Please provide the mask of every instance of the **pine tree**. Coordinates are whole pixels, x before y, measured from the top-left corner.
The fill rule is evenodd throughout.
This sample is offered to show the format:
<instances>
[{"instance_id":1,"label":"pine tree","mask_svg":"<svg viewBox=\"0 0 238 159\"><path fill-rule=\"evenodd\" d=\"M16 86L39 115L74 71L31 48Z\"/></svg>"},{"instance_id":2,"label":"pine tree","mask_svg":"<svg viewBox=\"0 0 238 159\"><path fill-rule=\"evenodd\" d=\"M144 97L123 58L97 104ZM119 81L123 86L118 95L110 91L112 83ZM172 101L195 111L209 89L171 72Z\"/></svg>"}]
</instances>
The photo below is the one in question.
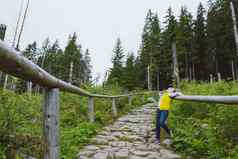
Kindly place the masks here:
<instances>
[{"instance_id":1,"label":"pine tree","mask_svg":"<svg viewBox=\"0 0 238 159\"><path fill-rule=\"evenodd\" d=\"M193 22L191 13L188 12L186 7L182 7L181 9L181 13L179 17L179 22L178 22L176 38L177 46L177 52L180 71L180 75L182 78L191 79L192 69L192 59L191 55L192 51L193 30Z\"/></svg>"},{"instance_id":2,"label":"pine tree","mask_svg":"<svg viewBox=\"0 0 238 159\"><path fill-rule=\"evenodd\" d=\"M119 84L117 85L122 86L122 81L121 77L123 76L123 63L124 53L121 42L120 38L118 38L116 44L115 48L113 49L113 53L114 53L112 58L112 62L113 66L110 70L110 73L108 79L108 84Z\"/></svg>"},{"instance_id":3,"label":"pine tree","mask_svg":"<svg viewBox=\"0 0 238 159\"><path fill-rule=\"evenodd\" d=\"M84 76L84 82L86 83L90 83L92 79L92 77L91 72L92 74L91 69L92 71L91 59L89 51L89 49L86 49L84 57L84 61L83 59L84 63L84 68L85 66L84 71L85 69L84 73L85 71Z\"/></svg>"},{"instance_id":4,"label":"pine tree","mask_svg":"<svg viewBox=\"0 0 238 159\"><path fill-rule=\"evenodd\" d=\"M150 79L149 83L151 83L152 87L156 85L157 81L158 67L158 59L160 52L160 35L161 31L159 22L158 15L153 13L149 10L146 17L145 24L142 35L142 41L139 58L137 58L141 60L141 67L140 76L144 78L141 79L144 88L147 88L147 85L148 81L146 80ZM147 67L149 67L150 72L150 76L148 79L147 69Z\"/></svg>"},{"instance_id":5,"label":"pine tree","mask_svg":"<svg viewBox=\"0 0 238 159\"><path fill-rule=\"evenodd\" d=\"M81 51L82 53L81 45L78 45L77 42L77 36L75 32L72 37L70 35L68 44L66 47L64 53L64 67L65 65L64 74L64 79L67 81L79 86L81 83L82 85L83 77L83 70L82 55Z\"/></svg>"},{"instance_id":6,"label":"pine tree","mask_svg":"<svg viewBox=\"0 0 238 159\"><path fill-rule=\"evenodd\" d=\"M201 2L198 7L197 13L197 17L195 21L194 35L193 56L193 61L195 69L195 76L196 80L208 80L207 65L208 63L207 58L208 60L207 45L206 26L205 16L205 12L206 12Z\"/></svg>"},{"instance_id":7,"label":"pine tree","mask_svg":"<svg viewBox=\"0 0 238 159\"><path fill-rule=\"evenodd\" d=\"M135 89L136 83L136 78L135 63L135 57L133 53L129 53L126 60L126 65L123 72L123 87L129 91L131 91Z\"/></svg>"},{"instance_id":8,"label":"pine tree","mask_svg":"<svg viewBox=\"0 0 238 159\"><path fill-rule=\"evenodd\" d=\"M208 41L209 61L213 61L209 64L209 69L210 73L216 75L219 71L224 79L232 78L232 60L234 64L237 59L237 55L234 53L236 52L235 41L233 33L233 27L230 8L229 5L229 1L221 0L220 1L216 1L210 4L209 9L207 21L207 27Z\"/></svg>"},{"instance_id":9,"label":"pine tree","mask_svg":"<svg viewBox=\"0 0 238 159\"><path fill-rule=\"evenodd\" d=\"M176 34L177 26L177 22L171 8L169 8L166 15L164 24L165 24L164 30L161 36L161 47L160 66L160 72L161 76L160 77L161 89L163 89L167 88L168 84L172 83L172 65L173 67L172 60L172 43L176 41Z\"/></svg>"}]
</instances>

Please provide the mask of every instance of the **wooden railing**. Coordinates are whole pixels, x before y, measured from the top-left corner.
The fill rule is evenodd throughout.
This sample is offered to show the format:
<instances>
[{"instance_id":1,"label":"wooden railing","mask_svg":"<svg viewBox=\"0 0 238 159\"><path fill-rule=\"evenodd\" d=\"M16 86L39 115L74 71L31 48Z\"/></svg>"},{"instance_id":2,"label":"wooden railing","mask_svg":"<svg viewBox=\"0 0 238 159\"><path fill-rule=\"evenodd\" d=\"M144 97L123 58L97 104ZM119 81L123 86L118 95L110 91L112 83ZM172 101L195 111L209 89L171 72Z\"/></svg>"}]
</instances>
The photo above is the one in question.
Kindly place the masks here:
<instances>
[{"instance_id":1,"label":"wooden railing","mask_svg":"<svg viewBox=\"0 0 238 159\"><path fill-rule=\"evenodd\" d=\"M238 96L199 96L195 95L197 96L193 96L181 95L183 96L179 96L174 99L179 100L188 101L199 102L214 103L223 104L238 104Z\"/></svg>"},{"instance_id":2,"label":"wooden railing","mask_svg":"<svg viewBox=\"0 0 238 159\"><path fill-rule=\"evenodd\" d=\"M43 141L45 145L44 152L44 159L60 159L59 152L59 92L60 90L73 93L82 96L88 97L88 114L90 122L94 122L95 118L94 109L94 98L106 98L112 100L112 110L113 116L117 116L117 112L116 99L123 97L128 97L128 101L131 106L132 102L132 97L136 95L142 95L148 92L133 93L121 95L110 95L94 94L59 79L53 76L26 58L19 52L5 44L3 41L0 41L0 70L4 72L27 81L33 82L45 88L44 90L43 111Z\"/></svg>"},{"instance_id":3,"label":"wooden railing","mask_svg":"<svg viewBox=\"0 0 238 159\"><path fill-rule=\"evenodd\" d=\"M139 95L147 93L148 92L133 93L122 95L110 95L94 94L56 78L48 73L37 65L30 61L24 57L18 52L7 45L4 42L0 41L0 70L4 72L27 81L31 81L35 83L40 85L45 88L44 94L43 111L43 134L44 142L47 146L44 147L44 159L59 159L59 109L59 90L69 92L83 96L88 97L88 114L90 122L94 122L95 118L94 109L94 98L107 98L112 100L112 111L114 116L117 116L116 98L127 97L130 105L132 102L132 96ZM226 103L224 104L238 104L238 96L188 96L182 95L175 98L177 100L201 102Z\"/></svg>"}]
</instances>

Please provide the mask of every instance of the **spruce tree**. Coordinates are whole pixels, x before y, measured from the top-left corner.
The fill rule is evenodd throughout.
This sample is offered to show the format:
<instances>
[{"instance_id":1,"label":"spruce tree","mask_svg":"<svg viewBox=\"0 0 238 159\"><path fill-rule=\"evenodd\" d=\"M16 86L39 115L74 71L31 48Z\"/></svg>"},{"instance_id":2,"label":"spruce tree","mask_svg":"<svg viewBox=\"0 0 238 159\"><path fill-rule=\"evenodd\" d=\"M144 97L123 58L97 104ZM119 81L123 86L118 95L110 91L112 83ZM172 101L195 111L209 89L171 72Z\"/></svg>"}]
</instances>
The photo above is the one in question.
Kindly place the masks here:
<instances>
[{"instance_id":1,"label":"spruce tree","mask_svg":"<svg viewBox=\"0 0 238 159\"><path fill-rule=\"evenodd\" d=\"M122 85L123 69L123 65L124 53L121 42L120 38L118 38L114 49L113 48L113 53L112 62L113 66L110 70L110 73L108 79L108 84L116 84L120 86Z\"/></svg>"},{"instance_id":2,"label":"spruce tree","mask_svg":"<svg viewBox=\"0 0 238 159\"><path fill-rule=\"evenodd\" d=\"M193 22L191 13L188 12L186 7L183 6L181 9L181 14L180 12L179 20L177 28L176 40L177 44L177 52L179 65L180 71L180 75L182 78L191 79L192 69L192 49L193 31Z\"/></svg>"},{"instance_id":3,"label":"spruce tree","mask_svg":"<svg viewBox=\"0 0 238 159\"><path fill-rule=\"evenodd\" d=\"M208 63L207 58L208 60L207 47L207 42L206 29L205 12L206 12L201 2L198 7L197 13L197 17L195 21L194 36L193 55L193 59L195 71L195 79L198 80L208 80L207 65Z\"/></svg>"},{"instance_id":4,"label":"spruce tree","mask_svg":"<svg viewBox=\"0 0 238 159\"><path fill-rule=\"evenodd\" d=\"M126 60L126 65L123 72L123 87L129 91L131 91L135 89L136 83L136 78L135 63L135 57L133 53L129 53Z\"/></svg>"}]
</instances>

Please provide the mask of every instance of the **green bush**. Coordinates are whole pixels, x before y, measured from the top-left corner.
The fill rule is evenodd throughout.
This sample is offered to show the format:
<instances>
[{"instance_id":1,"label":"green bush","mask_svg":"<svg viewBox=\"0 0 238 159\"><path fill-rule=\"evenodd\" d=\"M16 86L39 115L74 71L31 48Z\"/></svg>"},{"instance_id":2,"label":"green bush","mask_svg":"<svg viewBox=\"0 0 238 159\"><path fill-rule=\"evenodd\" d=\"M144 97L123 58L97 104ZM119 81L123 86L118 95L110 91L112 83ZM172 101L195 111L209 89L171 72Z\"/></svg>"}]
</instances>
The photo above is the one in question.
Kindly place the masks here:
<instances>
[{"instance_id":1,"label":"green bush","mask_svg":"<svg viewBox=\"0 0 238 159\"><path fill-rule=\"evenodd\" d=\"M237 105L213 104L203 103L189 102L179 101L175 101L173 109L170 120L170 123L174 130L174 146L177 151L180 152L186 156L192 156L193 158L222 159L222 158L237 159L238 155L237 147L238 143L238 109ZM201 83L200 84L194 83L183 83L182 88L184 94L193 95L237 95L238 91L237 82L226 82L222 81L213 84Z\"/></svg>"},{"instance_id":2,"label":"green bush","mask_svg":"<svg viewBox=\"0 0 238 159\"><path fill-rule=\"evenodd\" d=\"M88 122L88 99L89 98L62 92L60 94L60 135L61 141L60 145L61 149L61 158L69 159L74 158L81 147L89 142L90 139L104 126L111 123L115 120L112 115L112 99L94 99L96 120L93 124ZM0 90L0 128L1 126L0 135L0 159L5 159L5 148L15 143L11 143L7 140L4 143L1 139L6 138L8 140L8 135L15 135L15 139L15 141L19 141L23 139L16 137L21 136L19 137L25 136L29 139L35 137L41 139L42 135L42 95L16 94L12 92L4 90ZM119 116L121 116L134 108L138 107L143 103L143 99L150 95L134 97L133 100L133 105L128 105L128 97L121 98L116 101ZM100 87L95 87L85 86L83 87L93 93L104 94L119 94L123 93L121 88L113 87L108 87L104 88ZM32 147L42 147L39 145L26 144L22 150L26 153L30 152L31 153L36 154L40 152L33 152Z\"/></svg>"}]
</instances>

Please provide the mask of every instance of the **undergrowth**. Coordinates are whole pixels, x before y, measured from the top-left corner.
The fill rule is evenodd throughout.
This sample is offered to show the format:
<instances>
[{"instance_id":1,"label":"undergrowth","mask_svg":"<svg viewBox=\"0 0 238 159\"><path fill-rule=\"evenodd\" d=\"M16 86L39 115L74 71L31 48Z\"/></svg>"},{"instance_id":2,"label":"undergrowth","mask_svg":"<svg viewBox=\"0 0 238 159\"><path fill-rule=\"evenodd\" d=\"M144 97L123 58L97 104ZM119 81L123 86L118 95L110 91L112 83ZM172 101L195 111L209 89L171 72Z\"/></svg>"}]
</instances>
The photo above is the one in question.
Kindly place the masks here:
<instances>
[{"instance_id":1,"label":"undergrowth","mask_svg":"<svg viewBox=\"0 0 238 159\"><path fill-rule=\"evenodd\" d=\"M34 155L38 155L42 150L42 146L38 144L42 141L42 95L16 94L10 91L0 90L0 159L6 159L7 148L19 149L24 153L28 153ZM89 123L87 114L88 99L85 97L62 92L60 94L60 137L61 159L74 159L80 148L89 142L90 139L97 134L100 129L106 125L112 123L115 119L112 115L111 106L113 102L109 99L94 99L95 109L95 123ZM132 106L128 105L128 98L121 98L116 101L119 115L120 116L141 105L149 95L134 97ZM103 94L120 94L124 92L119 88L112 87L104 89L100 87L84 87L91 92ZM10 141L9 136L13 137Z\"/></svg>"},{"instance_id":2,"label":"undergrowth","mask_svg":"<svg viewBox=\"0 0 238 159\"><path fill-rule=\"evenodd\" d=\"M174 147L176 150L184 155L184 158L188 158L188 157L196 159L238 159L238 105L234 105L216 104L195 102L175 101L173 105L174 105L173 110L170 117L170 124L174 131ZM184 83L182 87L183 93L187 95L238 95L238 89L237 82L226 82L222 81L213 84L201 83Z\"/></svg>"}]
</instances>

